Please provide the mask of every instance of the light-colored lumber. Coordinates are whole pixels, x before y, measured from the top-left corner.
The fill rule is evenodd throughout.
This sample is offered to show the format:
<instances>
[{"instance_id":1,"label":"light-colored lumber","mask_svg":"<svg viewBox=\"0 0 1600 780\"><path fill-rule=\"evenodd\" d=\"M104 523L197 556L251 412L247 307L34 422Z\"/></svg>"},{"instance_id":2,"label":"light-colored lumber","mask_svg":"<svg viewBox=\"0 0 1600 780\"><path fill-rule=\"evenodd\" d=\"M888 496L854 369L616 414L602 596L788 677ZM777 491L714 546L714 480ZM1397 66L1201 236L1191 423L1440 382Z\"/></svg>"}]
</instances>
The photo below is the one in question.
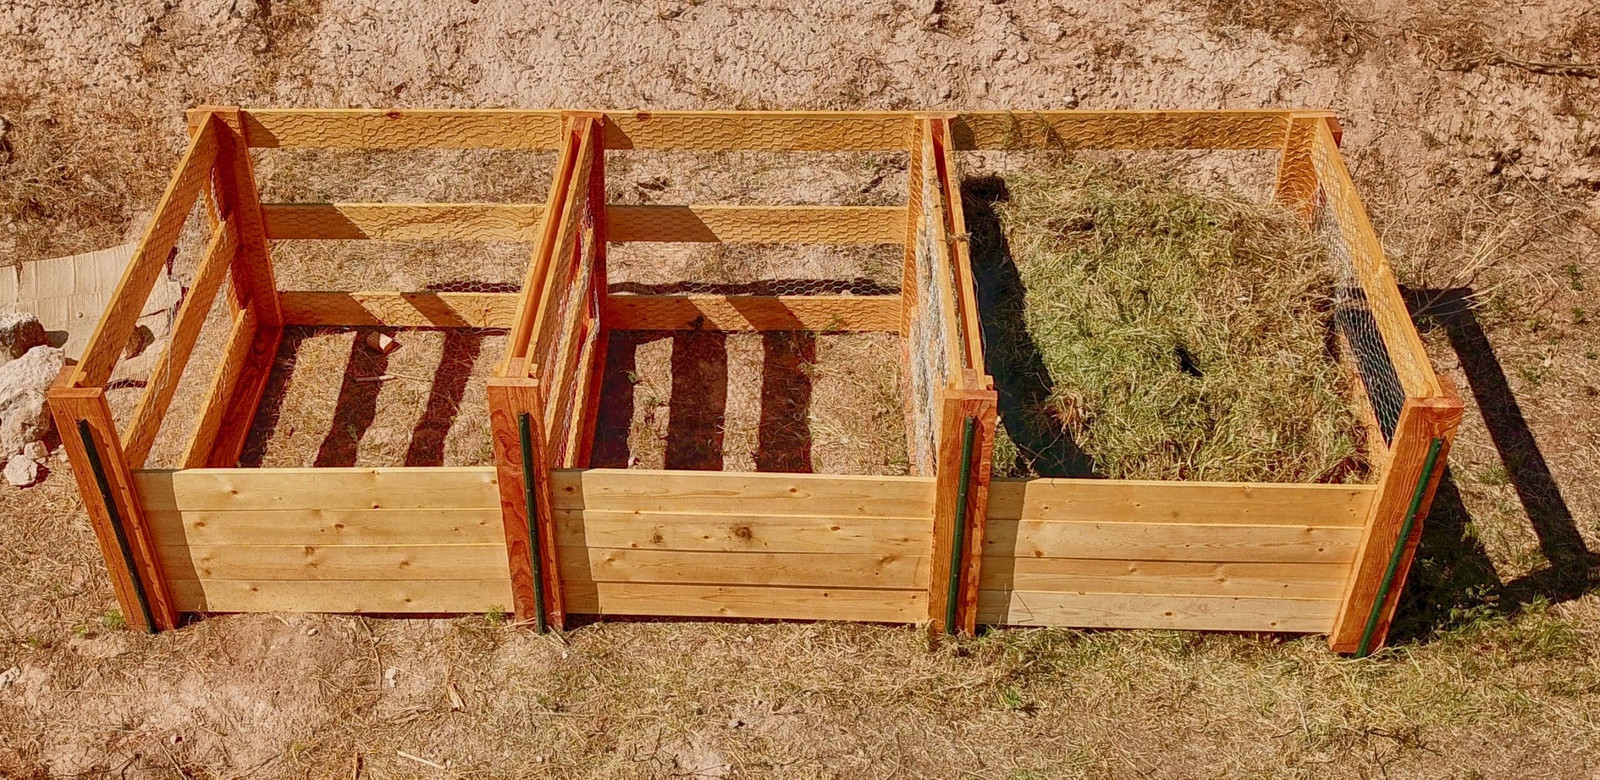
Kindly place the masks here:
<instances>
[{"instance_id":1,"label":"light-colored lumber","mask_svg":"<svg viewBox=\"0 0 1600 780\"><path fill-rule=\"evenodd\" d=\"M492 544L377 545L226 545L222 546L160 545L156 548L163 567L172 579L271 581L304 581L337 580L363 581L492 580L507 576L507 552L502 540Z\"/></svg>"},{"instance_id":2,"label":"light-colored lumber","mask_svg":"<svg viewBox=\"0 0 1600 780\"><path fill-rule=\"evenodd\" d=\"M980 596L980 619L984 624L1092 628L1168 629L1315 633L1328 630L1338 604L1337 600L1085 593L1067 593L984 590Z\"/></svg>"},{"instance_id":3,"label":"light-colored lumber","mask_svg":"<svg viewBox=\"0 0 1600 780\"><path fill-rule=\"evenodd\" d=\"M1345 564L1304 564L1083 559L985 556L980 584L983 589L1075 593L1114 593L1336 599L1341 596L1350 568Z\"/></svg>"},{"instance_id":4,"label":"light-colored lumber","mask_svg":"<svg viewBox=\"0 0 1600 780\"><path fill-rule=\"evenodd\" d=\"M905 112L761 111L611 111L604 114L604 145L608 149L746 150L751 151L846 151L871 152L905 150L911 115Z\"/></svg>"},{"instance_id":5,"label":"light-colored lumber","mask_svg":"<svg viewBox=\"0 0 1600 780\"><path fill-rule=\"evenodd\" d=\"M84 501L84 506L108 570L121 613L131 627L152 632L177 627L177 617L167 578L160 564L132 473L127 466L111 411L102 388L75 388L58 381L48 392L48 405ZM89 427L95 454L103 470L109 500L101 490L79 428L80 421ZM148 621L138 599L138 586L141 582L151 616ZM125 555L117 536L119 528L127 540L128 550Z\"/></svg>"},{"instance_id":6,"label":"light-colored lumber","mask_svg":"<svg viewBox=\"0 0 1600 780\"><path fill-rule=\"evenodd\" d=\"M641 583L885 589L910 590L927 586L929 560L923 555L843 553L739 553L641 549L586 548L574 544L561 547L561 568L565 582L622 582Z\"/></svg>"},{"instance_id":7,"label":"light-colored lumber","mask_svg":"<svg viewBox=\"0 0 1600 780\"><path fill-rule=\"evenodd\" d=\"M984 555L1020 557L1298 563L1346 563L1353 560L1361 529L1305 526L1090 522L1004 521L990 518Z\"/></svg>"},{"instance_id":8,"label":"light-colored lumber","mask_svg":"<svg viewBox=\"0 0 1600 780\"><path fill-rule=\"evenodd\" d=\"M580 164L588 162L590 144L595 131L592 119L586 118L579 123L563 120L561 149L551 187L549 199L541 216L537 244L533 252L523 281L518 308L509 334L505 356L496 371L496 376L508 377L513 366L520 366L518 376L527 377L538 363L533 348L541 311L545 305L546 281L556 256L565 244L570 204L584 190L574 184Z\"/></svg>"},{"instance_id":9,"label":"light-colored lumber","mask_svg":"<svg viewBox=\"0 0 1600 780\"><path fill-rule=\"evenodd\" d=\"M1385 466L1379 490L1360 538L1337 619L1328 641L1335 652L1359 652L1363 633L1376 607L1377 617L1366 651L1382 646L1395 611L1437 486L1446 467L1450 447L1463 413L1463 405L1452 389L1445 397L1428 399L1407 399L1400 412L1389 460ZM1401 548L1387 593L1382 593L1383 581L1398 544ZM1410 534L1401 538L1414 501L1416 505ZM1433 441L1439 441L1439 450L1431 465L1426 457Z\"/></svg>"},{"instance_id":10,"label":"light-colored lumber","mask_svg":"<svg viewBox=\"0 0 1600 780\"><path fill-rule=\"evenodd\" d=\"M151 218L126 269L73 374L73 385L80 387L104 386L122 355L155 282L163 271L191 211L203 188L209 185L219 146L219 124L208 121L191 141Z\"/></svg>"},{"instance_id":11,"label":"light-colored lumber","mask_svg":"<svg viewBox=\"0 0 1600 780\"><path fill-rule=\"evenodd\" d=\"M496 204L492 203L273 203L263 205L267 237L274 240L321 239L326 240L445 241L483 241L528 242L536 239L544 205L535 203Z\"/></svg>"},{"instance_id":12,"label":"light-colored lumber","mask_svg":"<svg viewBox=\"0 0 1600 780\"><path fill-rule=\"evenodd\" d=\"M1297 112L1269 110L985 111L962 112L952 119L952 145L955 150L1060 150L1083 149L1154 150L1164 149L1273 150L1281 148L1288 121L1295 116L1332 116L1326 112Z\"/></svg>"},{"instance_id":13,"label":"light-colored lumber","mask_svg":"<svg viewBox=\"0 0 1600 780\"><path fill-rule=\"evenodd\" d=\"M219 224L197 269L195 278L176 314L164 353L151 370L145 390L131 418L124 436L126 457L130 468L142 468L159 432L160 426L187 365L214 300L225 279L238 247L236 230L231 220L225 220Z\"/></svg>"},{"instance_id":14,"label":"light-colored lumber","mask_svg":"<svg viewBox=\"0 0 1600 780\"><path fill-rule=\"evenodd\" d=\"M303 612L393 614L433 614L478 613L506 610L511 602L509 579L503 577L491 580L341 581L332 580L274 581L176 579L170 584L179 610L187 612Z\"/></svg>"},{"instance_id":15,"label":"light-colored lumber","mask_svg":"<svg viewBox=\"0 0 1600 780\"><path fill-rule=\"evenodd\" d=\"M1319 201L1317 174L1312 158L1317 126L1326 120L1314 117L1296 117L1288 123L1278 169L1274 195L1278 201L1310 221L1314 215Z\"/></svg>"},{"instance_id":16,"label":"light-colored lumber","mask_svg":"<svg viewBox=\"0 0 1600 780\"><path fill-rule=\"evenodd\" d=\"M132 475L146 510L208 511L469 508L498 507L493 467L399 467L377 468L352 467L348 468L216 468L173 470L140 470Z\"/></svg>"},{"instance_id":17,"label":"light-colored lumber","mask_svg":"<svg viewBox=\"0 0 1600 780\"><path fill-rule=\"evenodd\" d=\"M280 295L285 323L297 325L353 326L384 326L410 328L508 328L512 325L521 295L516 293L361 291L284 291Z\"/></svg>"},{"instance_id":18,"label":"light-colored lumber","mask_svg":"<svg viewBox=\"0 0 1600 780\"><path fill-rule=\"evenodd\" d=\"M557 509L554 513L558 543L564 547L739 553L828 553L866 555L926 556L930 537L928 517L874 517L794 515L757 515L732 513Z\"/></svg>"},{"instance_id":19,"label":"light-colored lumber","mask_svg":"<svg viewBox=\"0 0 1600 780\"><path fill-rule=\"evenodd\" d=\"M1028 480L995 480L990 489L989 517L1049 521L1076 521L1154 523L1360 527L1364 524L1377 489L1375 485L1347 485L1191 482L1045 478Z\"/></svg>"},{"instance_id":20,"label":"light-colored lumber","mask_svg":"<svg viewBox=\"0 0 1600 780\"><path fill-rule=\"evenodd\" d=\"M575 583L568 589L569 607L572 612L586 614L857 621L869 622L910 623L921 620L925 611L922 592L916 591L685 585L622 583Z\"/></svg>"},{"instance_id":21,"label":"light-colored lumber","mask_svg":"<svg viewBox=\"0 0 1600 780\"><path fill-rule=\"evenodd\" d=\"M616 330L811 331L824 332L898 331L901 305L899 295L863 296L831 295L817 296L700 295L609 295L606 300L606 318L610 328Z\"/></svg>"},{"instance_id":22,"label":"light-colored lumber","mask_svg":"<svg viewBox=\"0 0 1600 780\"><path fill-rule=\"evenodd\" d=\"M234 319L223 350L223 355L214 372L212 381L195 417L195 427L188 440L181 461L184 468L200 468L208 465L228 407L256 342L257 330L256 316L252 310L246 308Z\"/></svg>"},{"instance_id":23,"label":"light-colored lumber","mask_svg":"<svg viewBox=\"0 0 1600 780\"><path fill-rule=\"evenodd\" d=\"M320 147L327 148L372 149L480 148L487 149L559 149L562 112L552 110L467 109L251 109L244 112L246 134L252 148ZM193 124L199 110L189 112Z\"/></svg>"},{"instance_id":24,"label":"light-colored lumber","mask_svg":"<svg viewBox=\"0 0 1600 780\"><path fill-rule=\"evenodd\" d=\"M331 545L460 545L505 544L499 505L477 508L253 510L231 511L161 509L145 513L157 544L169 546L189 544L204 547L270 545L326 546Z\"/></svg>"},{"instance_id":25,"label":"light-colored lumber","mask_svg":"<svg viewBox=\"0 0 1600 780\"><path fill-rule=\"evenodd\" d=\"M670 242L882 244L900 244L904 239L905 208L892 206L708 206L680 205L613 205L606 208L611 240L617 242Z\"/></svg>"},{"instance_id":26,"label":"light-colored lumber","mask_svg":"<svg viewBox=\"0 0 1600 780\"><path fill-rule=\"evenodd\" d=\"M537 621L541 602L546 624L558 631L564 627L565 609L550 497L550 467L541 416L542 402L538 381L520 377L492 377L488 383L491 445L495 460L496 500L500 510L515 615L518 621ZM526 420L530 464L523 462L522 420ZM542 602L535 583L543 586Z\"/></svg>"},{"instance_id":27,"label":"light-colored lumber","mask_svg":"<svg viewBox=\"0 0 1600 780\"><path fill-rule=\"evenodd\" d=\"M554 509L563 510L589 510L760 515L799 515L819 517L931 517L934 481L930 478L797 474L669 471L630 469L554 470L551 478Z\"/></svg>"}]
</instances>

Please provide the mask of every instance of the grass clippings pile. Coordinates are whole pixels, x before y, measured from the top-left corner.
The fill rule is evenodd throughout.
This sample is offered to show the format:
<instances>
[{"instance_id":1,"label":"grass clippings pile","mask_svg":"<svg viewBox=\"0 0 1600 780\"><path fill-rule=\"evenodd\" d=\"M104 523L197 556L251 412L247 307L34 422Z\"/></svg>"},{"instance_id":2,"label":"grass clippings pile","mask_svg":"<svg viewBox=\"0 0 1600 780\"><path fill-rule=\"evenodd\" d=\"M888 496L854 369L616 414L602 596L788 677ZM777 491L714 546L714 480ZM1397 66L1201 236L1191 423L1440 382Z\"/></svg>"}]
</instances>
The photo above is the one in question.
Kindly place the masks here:
<instances>
[{"instance_id":1,"label":"grass clippings pile","mask_svg":"<svg viewBox=\"0 0 1600 780\"><path fill-rule=\"evenodd\" d=\"M999 230L974 232L974 255L981 275L992 279L1014 261L1016 283L990 296L985 335L997 382L1013 399L996 452L1002 474L1059 476L1044 462L1073 464L1066 470L1113 478L1291 482L1345 482L1365 477L1360 423L1352 410L1350 381L1330 350L1331 271L1314 237L1287 212L1231 195L1194 191L1169 174L1109 163L1071 162L1007 178L1009 197L996 198L991 210ZM1068 450L1070 458L1042 458L1044 449Z\"/></svg>"}]
</instances>

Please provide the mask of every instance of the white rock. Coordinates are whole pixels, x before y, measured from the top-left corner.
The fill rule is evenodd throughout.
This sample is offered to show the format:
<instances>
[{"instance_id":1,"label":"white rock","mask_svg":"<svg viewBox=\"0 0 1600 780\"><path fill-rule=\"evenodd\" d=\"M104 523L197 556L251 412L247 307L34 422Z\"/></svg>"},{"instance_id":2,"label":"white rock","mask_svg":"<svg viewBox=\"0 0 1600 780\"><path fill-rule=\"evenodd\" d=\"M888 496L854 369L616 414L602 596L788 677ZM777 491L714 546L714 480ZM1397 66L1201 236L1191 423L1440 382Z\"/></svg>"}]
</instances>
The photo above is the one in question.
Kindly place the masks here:
<instances>
[{"instance_id":1,"label":"white rock","mask_svg":"<svg viewBox=\"0 0 1600 780\"><path fill-rule=\"evenodd\" d=\"M64 364L64 353L59 349L47 346L36 346L21 357L0 366L0 456L8 457L21 452L28 443L43 440L50 429L51 424L46 401L46 392Z\"/></svg>"},{"instance_id":2,"label":"white rock","mask_svg":"<svg viewBox=\"0 0 1600 780\"><path fill-rule=\"evenodd\" d=\"M23 446L22 455L35 461L41 463L48 459L49 455L49 451L43 441L32 441Z\"/></svg>"},{"instance_id":3,"label":"white rock","mask_svg":"<svg viewBox=\"0 0 1600 780\"><path fill-rule=\"evenodd\" d=\"M39 481L41 474L40 465L27 457L10 457L3 470L3 474L7 482L17 487L28 487Z\"/></svg>"},{"instance_id":4,"label":"white rock","mask_svg":"<svg viewBox=\"0 0 1600 780\"><path fill-rule=\"evenodd\" d=\"M18 359L34 347L46 344L46 333L43 326L34 314L23 312L0 313L0 362Z\"/></svg>"}]
</instances>

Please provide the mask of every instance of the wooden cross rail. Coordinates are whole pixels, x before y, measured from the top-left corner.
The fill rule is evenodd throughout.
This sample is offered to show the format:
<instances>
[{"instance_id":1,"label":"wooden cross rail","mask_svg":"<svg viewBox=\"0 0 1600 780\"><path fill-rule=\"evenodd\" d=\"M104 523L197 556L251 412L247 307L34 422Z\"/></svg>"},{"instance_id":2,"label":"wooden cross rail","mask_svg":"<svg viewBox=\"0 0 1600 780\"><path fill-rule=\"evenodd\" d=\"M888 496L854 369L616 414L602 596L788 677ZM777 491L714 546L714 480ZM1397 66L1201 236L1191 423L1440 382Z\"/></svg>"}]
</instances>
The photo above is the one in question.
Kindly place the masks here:
<instances>
[{"instance_id":1,"label":"wooden cross rail","mask_svg":"<svg viewBox=\"0 0 1600 780\"><path fill-rule=\"evenodd\" d=\"M517 618L561 629L569 612L925 622L938 632L971 633L979 623L1325 631L1334 650L1366 654L1383 643L1462 409L1451 384L1434 373L1338 148L1342 132L1329 111L796 112L299 109L203 108L189 112L191 139L82 361L64 372L49 400L63 438L124 615L139 629L173 628L181 611L291 609L410 613L512 608ZM1195 149L1278 151L1277 197L1322 230L1370 314L1377 341L1405 396L1391 436L1372 436L1377 485L1265 485L1058 479L992 480L998 397L987 370L960 189L959 150ZM902 337L911 478L617 471L589 468L608 333L616 330L895 332ZM505 329L508 349L488 384L493 469L235 469L286 325ZM894 153L908 161L905 203L887 206L610 205L605 194L606 153L632 150ZM507 149L556 154L547 203L259 203L249 149ZM607 286L606 248L610 242L828 243L903 246L900 291L877 295L625 294ZM524 283L515 293L278 290L269 248L277 240L504 241L531 245ZM104 389L190 213L202 201L212 231L164 352L120 437ZM220 290L228 290L227 336L176 471L142 469Z\"/></svg>"}]
</instances>

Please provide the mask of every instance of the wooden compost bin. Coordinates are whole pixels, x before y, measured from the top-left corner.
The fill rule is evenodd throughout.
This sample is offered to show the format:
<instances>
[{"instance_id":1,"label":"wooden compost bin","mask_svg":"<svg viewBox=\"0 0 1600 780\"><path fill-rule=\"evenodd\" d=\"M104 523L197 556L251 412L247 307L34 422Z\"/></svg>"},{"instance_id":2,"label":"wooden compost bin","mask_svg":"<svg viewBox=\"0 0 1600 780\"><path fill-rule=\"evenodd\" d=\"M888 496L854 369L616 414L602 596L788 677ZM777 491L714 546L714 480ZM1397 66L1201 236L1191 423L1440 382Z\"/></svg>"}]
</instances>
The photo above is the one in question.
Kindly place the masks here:
<instances>
[{"instance_id":1,"label":"wooden compost bin","mask_svg":"<svg viewBox=\"0 0 1600 780\"><path fill-rule=\"evenodd\" d=\"M204 108L190 112L192 140L82 361L62 374L50 400L125 616L140 629L174 628L183 612L293 611L456 614L510 608L519 620L561 628L568 614L662 615L931 623L936 629L971 632L979 624L1179 628L1328 633L1334 650L1363 653L1382 643L1461 409L1459 399L1432 371L1338 152L1338 127L1329 113L1300 111L944 113L255 110ZM989 465L996 421L995 389L985 369L954 150L1045 149L1268 149L1282 152L1277 195L1319 221L1360 302L1359 322L1376 336L1353 346L1369 405L1379 480L1373 485L1288 485L1057 479L991 482ZM911 477L589 469L605 348L611 330L730 330L889 331L901 336ZM505 328L508 348L488 385L494 467L237 469L285 325ZM907 203L888 207L621 206L604 202L606 149L908 152ZM560 154L546 204L260 204L247 149L261 147L550 149ZM622 241L899 244L905 248L901 291L891 295L617 295L606 286L606 244ZM273 276L270 241L281 239L506 240L535 243L521 292L279 291ZM118 432L104 389L188 212L203 196L213 233L166 350L129 424ZM177 470L142 467L206 312L226 277L231 320L229 337Z\"/></svg>"}]
</instances>

